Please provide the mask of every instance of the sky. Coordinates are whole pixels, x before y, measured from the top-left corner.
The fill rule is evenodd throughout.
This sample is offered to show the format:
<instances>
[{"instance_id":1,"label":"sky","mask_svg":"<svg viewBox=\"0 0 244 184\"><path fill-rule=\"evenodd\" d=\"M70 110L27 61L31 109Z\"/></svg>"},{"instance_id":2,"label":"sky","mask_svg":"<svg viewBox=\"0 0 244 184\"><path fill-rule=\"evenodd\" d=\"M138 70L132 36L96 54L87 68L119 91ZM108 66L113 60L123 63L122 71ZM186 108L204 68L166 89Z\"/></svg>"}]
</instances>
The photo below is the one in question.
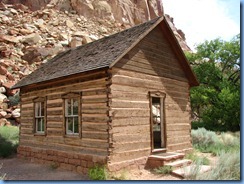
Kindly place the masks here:
<instances>
[{"instance_id":1,"label":"sky","mask_svg":"<svg viewBox=\"0 0 244 184\"><path fill-rule=\"evenodd\" d=\"M185 34L187 43L193 51L197 44L202 43L206 40L212 40L218 38L229 41L236 35L240 33L240 0L162 0L164 9L164 13L169 15L174 18L174 23L177 28L182 30Z\"/></svg>"}]
</instances>

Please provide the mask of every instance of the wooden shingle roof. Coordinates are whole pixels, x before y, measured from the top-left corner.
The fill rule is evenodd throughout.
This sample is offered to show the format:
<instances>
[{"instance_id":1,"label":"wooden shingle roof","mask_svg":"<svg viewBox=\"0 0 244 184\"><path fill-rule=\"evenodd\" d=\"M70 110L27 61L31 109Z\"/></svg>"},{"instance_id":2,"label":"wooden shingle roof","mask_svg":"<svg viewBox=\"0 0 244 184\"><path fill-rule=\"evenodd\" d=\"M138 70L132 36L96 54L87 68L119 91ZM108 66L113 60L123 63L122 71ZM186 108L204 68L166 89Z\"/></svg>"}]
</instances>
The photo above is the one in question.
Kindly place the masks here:
<instances>
[{"instance_id":1,"label":"wooden shingle roof","mask_svg":"<svg viewBox=\"0 0 244 184\"><path fill-rule=\"evenodd\" d=\"M98 69L111 67L121 58L154 28L161 22L165 19L163 17L159 17L152 20L123 31L95 41L78 47L73 49L68 50L59 54L41 66L36 70L24 78L12 87L13 89L18 88L29 85L39 83L77 74ZM193 73L193 77L195 77Z\"/></svg>"}]
</instances>

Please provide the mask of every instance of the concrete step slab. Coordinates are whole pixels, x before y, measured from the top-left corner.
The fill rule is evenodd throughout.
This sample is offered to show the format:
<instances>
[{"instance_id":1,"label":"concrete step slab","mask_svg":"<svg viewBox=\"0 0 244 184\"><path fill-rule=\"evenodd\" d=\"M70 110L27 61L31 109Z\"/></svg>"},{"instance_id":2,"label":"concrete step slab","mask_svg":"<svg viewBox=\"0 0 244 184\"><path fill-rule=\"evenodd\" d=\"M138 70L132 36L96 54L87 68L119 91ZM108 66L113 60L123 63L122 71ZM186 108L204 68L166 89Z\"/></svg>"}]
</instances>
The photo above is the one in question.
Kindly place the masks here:
<instances>
[{"instance_id":1,"label":"concrete step slab","mask_svg":"<svg viewBox=\"0 0 244 184\"><path fill-rule=\"evenodd\" d=\"M190 175L194 170L198 169L199 173L200 174L208 171L211 170L211 166L203 165L198 166L194 164L191 165L177 169L173 170L172 173L172 174L182 178L186 178L185 177Z\"/></svg>"},{"instance_id":2,"label":"concrete step slab","mask_svg":"<svg viewBox=\"0 0 244 184\"><path fill-rule=\"evenodd\" d=\"M167 152L169 153L163 153L150 155L149 158L150 159L154 159L166 161L169 161L183 158L185 155L184 153L173 153Z\"/></svg>"},{"instance_id":3,"label":"concrete step slab","mask_svg":"<svg viewBox=\"0 0 244 184\"><path fill-rule=\"evenodd\" d=\"M183 160L178 160L164 164L164 165L173 167L174 168L178 168L183 166L187 166L192 163L192 161L188 159L181 159Z\"/></svg>"}]
</instances>

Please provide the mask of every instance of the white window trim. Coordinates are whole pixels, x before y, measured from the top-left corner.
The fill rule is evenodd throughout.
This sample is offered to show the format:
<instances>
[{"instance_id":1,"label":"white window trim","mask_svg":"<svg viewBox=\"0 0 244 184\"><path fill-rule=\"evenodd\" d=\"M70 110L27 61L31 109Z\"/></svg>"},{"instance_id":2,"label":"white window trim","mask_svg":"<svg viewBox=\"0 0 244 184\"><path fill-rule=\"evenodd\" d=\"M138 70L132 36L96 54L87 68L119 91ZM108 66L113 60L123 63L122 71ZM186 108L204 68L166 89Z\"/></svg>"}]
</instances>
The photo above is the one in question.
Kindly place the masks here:
<instances>
[{"instance_id":1,"label":"white window trim","mask_svg":"<svg viewBox=\"0 0 244 184\"><path fill-rule=\"evenodd\" d=\"M34 108L35 112L35 133L40 134L45 134L45 102L43 101L37 101L39 102L34 102L35 106L35 110ZM39 119L41 119L41 129L39 132L38 127ZM42 108L42 104L43 102L44 110L44 114L40 116ZM43 125L44 125L44 129L42 130ZM38 111L39 109L39 113Z\"/></svg>"},{"instance_id":2,"label":"white window trim","mask_svg":"<svg viewBox=\"0 0 244 184\"><path fill-rule=\"evenodd\" d=\"M78 114L76 115L73 114L74 100L75 98L78 102L78 105L79 103L79 98L76 97L72 98L66 98L65 101L65 129L66 135L75 135L75 136L77 135L78 137L80 129L79 127L79 104L78 106ZM72 118L73 122L72 123L72 132L68 132L71 130L68 130L68 118ZM78 118L78 131L76 134L74 131L74 123L75 125L74 119L77 118ZM68 115L68 106L67 101L70 100L71 100L71 113L72 114Z\"/></svg>"}]
</instances>

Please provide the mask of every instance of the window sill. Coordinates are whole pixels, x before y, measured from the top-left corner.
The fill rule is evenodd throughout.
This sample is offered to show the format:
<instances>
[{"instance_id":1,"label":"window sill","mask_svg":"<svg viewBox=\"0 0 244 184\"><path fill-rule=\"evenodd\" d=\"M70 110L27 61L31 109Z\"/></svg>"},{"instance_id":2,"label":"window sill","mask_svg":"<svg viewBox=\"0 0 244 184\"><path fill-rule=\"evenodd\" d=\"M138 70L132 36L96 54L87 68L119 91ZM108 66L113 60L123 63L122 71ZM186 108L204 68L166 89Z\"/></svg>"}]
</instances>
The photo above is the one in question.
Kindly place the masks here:
<instances>
[{"instance_id":1,"label":"window sill","mask_svg":"<svg viewBox=\"0 0 244 184\"><path fill-rule=\"evenodd\" d=\"M45 132L43 133L34 133L34 136L46 136Z\"/></svg>"},{"instance_id":2,"label":"window sill","mask_svg":"<svg viewBox=\"0 0 244 184\"><path fill-rule=\"evenodd\" d=\"M80 135L78 134L65 134L64 137L78 138L80 138Z\"/></svg>"}]
</instances>

